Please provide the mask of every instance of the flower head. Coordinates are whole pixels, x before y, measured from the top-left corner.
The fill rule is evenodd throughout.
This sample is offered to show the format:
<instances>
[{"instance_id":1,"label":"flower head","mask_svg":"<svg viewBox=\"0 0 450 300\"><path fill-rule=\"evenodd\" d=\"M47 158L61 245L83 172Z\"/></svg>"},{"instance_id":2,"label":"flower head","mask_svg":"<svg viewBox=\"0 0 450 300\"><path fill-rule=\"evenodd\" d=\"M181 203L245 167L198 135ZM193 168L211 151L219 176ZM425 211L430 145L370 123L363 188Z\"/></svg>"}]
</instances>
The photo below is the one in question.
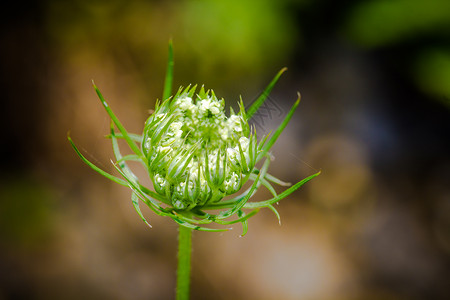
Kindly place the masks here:
<instances>
[{"instance_id":1,"label":"flower head","mask_svg":"<svg viewBox=\"0 0 450 300\"><path fill-rule=\"evenodd\" d=\"M300 96L276 131L258 142L255 132L250 127L248 121L266 99L271 90L285 69L279 72L257 100L246 111L241 99L238 114L231 109L228 117L224 111L225 101L217 98L213 91L206 91L202 86L198 92L196 86L179 89L174 96L170 97L173 69L172 50L170 45L168 69L162 103L157 103L154 112L146 121L142 135L129 134L111 109L96 86L94 87L106 111L111 118L111 127L110 136L116 160L114 166L123 177L123 179L114 176L97 167L83 156L69 137L70 142L81 159L96 171L115 182L131 188L133 205L143 220L148 224L139 207L140 200L151 208L158 215L170 217L181 225L193 229L211 231L219 231L227 229L204 227L213 222L224 225L242 222L245 235L247 228L248 218L256 214L260 208L268 207L280 218L273 204L284 198L321 172L314 174L291 186L279 195L271 184L286 186L290 185L266 173L271 159L269 151L290 120L299 103ZM131 160L141 162L148 172L154 187L154 191L142 186L126 162ZM265 201L253 202L248 201L261 185L269 190L273 197ZM117 139L124 139L134 154L122 156ZM234 196L248 180L252 181L251 186L238 195ZM205 211L220 210L216 215ZM234 195L232 199L222 200L228 195Z\"/></svg>"},{"instance_id":2,"label":"flower head","mask_svg":"<svg viewBox=\"0 0 450 300\"><path fill-rule=\"evenodd\" d=\"M225 115L224 106L224 100L216 97L213 91L205 91L203 86L196 95L196 86L181 90L172 98L156 106L154 113L148 119L144 128L142 150L147 159L149 174L155 186L155 191L168 199L175 208L188 210L198 206L202 206L220 201L224 197L238 191L248 178L255 165L257 156L259 152L255 134L251 132L242 102L238 115L231 110L229 117Z\"/></svg>"}]
</instances>

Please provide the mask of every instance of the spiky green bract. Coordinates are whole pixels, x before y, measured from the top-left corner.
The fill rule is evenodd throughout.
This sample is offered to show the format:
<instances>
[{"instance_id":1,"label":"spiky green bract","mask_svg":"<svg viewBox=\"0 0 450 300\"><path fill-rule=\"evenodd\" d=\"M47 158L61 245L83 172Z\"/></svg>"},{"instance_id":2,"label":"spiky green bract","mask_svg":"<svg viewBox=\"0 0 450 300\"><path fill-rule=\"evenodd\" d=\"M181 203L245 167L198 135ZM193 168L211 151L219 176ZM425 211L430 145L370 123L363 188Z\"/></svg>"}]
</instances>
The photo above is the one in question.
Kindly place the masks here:
<instances>
[{"instance_id":1,"label":"spiky green bract","mask_svg":"<svg viewBox=\"0 0 450 300\"><path fill-rule=\"evenodd\" d=\"M247 111L247 116L249 119L257 112L260 107L266 100L275 85L281 76L287 69L288 68L282 68L276 75L264 90L262 94L255 100Z\"/></svg>"},{"instance_id":2,"label":"spiky green bract","mask_svg":"<svg viewBox=\"0 0 450 300\"><path fill-rule=\"evenodd\" d=\"M154 112L146 121L142 135L128 133L122 124L109 106L98 88L94 85L95 90L111 121L111 130L107 137L111 139L116 161L113 165L123 178L118 178L97 167L83 156L69 136L69 141L81 159L93 169L114 182L130 187L132 191L132 202L141 219L150 226L140 209L139 203L142 202L158 215L171 217L177 224L190 229L208 231L225 231L228 225L241 222L243 226L243 236L247 231L249 218L253 216L262 208L268 208L274 212L279 220L279 215L273 204L285 198L321 172L314 174L291 186L279 195L271 184L286 186L290 185L267 173L270 162L270 150L292 117L300 101L300 95L280 125L271 136L267 136L258 142L255 132L249 125L248 120L264 102L273 87L285 69L281 70L270 83L264 92L246 113L242 100L238 103L240 111L236 113L231 109L229 116L224 113L225 100L217 98L213 91L191 86L180 88L173 98L169 96L172 83L173 64L172 47L169 43L169 62L165 84L163 101L157 103ZM126 163L130 161L139 161L147 171L153 183L154 191L143 186ZM261 185L267 188L274 197L266 201L256 202L249 201ZM124 139L133 154L122 155L119 148L118 139ZM236 194L247 181L251 181L250 187L241 193L227 200L222 198ZM219 227L205 227L211 223L217 223ZM215 214L211 212L215 210L220 210Z\"/></svg>"}]
</instances>

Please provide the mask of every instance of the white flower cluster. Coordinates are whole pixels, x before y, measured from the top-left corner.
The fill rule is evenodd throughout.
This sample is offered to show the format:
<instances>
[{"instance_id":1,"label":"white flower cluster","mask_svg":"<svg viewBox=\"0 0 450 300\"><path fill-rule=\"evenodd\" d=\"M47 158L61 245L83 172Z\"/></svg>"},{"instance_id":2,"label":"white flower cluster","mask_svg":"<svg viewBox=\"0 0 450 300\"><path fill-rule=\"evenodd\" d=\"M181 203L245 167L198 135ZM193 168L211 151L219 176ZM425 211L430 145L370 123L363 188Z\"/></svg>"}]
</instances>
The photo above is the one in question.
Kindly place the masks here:
<instances>
[{"instance_id":1,"label":"white flower cluster","mask_svg":"<svg viewBox=\"0 0 450 300\"><path fill-rule=\"evenodd\" d=\"M248 124L242 106L239 114L235 114L232 109L229 117L224 114L224 100L218 100L213 93L200 92L195 102L192 97L193 93L185 92L167 104L161 104L147 122L144 134L144 151L149 159L149 169L156 191L172 199L172 204L175 208L184 209L218 200L239 190L254 165L254 161L256 157L256 138L250 134Z\"/></svg>"}]
</instances>

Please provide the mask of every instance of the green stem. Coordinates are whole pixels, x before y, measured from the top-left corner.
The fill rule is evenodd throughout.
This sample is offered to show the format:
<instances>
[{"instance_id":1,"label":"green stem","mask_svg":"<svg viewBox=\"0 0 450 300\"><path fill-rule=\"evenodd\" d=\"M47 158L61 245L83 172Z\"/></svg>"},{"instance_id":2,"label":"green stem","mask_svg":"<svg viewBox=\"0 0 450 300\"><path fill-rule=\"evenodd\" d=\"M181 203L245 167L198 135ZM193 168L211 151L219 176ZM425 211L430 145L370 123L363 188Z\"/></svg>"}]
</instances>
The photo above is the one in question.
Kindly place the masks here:
<instances>
[{"instance_id":1,"label":"green stem","mask_svg":"<svg viewBox=\"0 0 450 300\"><path fill-rule=\"evenodd\" d=\"M178 262L177 279L176 300L185 300L189 299L190 275L191 258L192 240L192 229L188 228L184 226L180 225L179 228L178 251Z\"/></svg>"}]
</instances>

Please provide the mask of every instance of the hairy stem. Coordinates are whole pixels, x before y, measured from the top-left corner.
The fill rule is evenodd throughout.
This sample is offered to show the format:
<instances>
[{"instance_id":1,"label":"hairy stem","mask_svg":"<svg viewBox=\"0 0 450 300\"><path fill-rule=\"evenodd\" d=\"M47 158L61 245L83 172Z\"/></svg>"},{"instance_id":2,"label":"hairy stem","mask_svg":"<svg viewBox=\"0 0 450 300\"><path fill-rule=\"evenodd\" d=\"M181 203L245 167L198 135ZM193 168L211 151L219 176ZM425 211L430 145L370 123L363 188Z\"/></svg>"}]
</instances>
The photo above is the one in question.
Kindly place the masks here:
<instances>
[{"instance_id":1,"label":"hairy stem","mask_svg":"<svg viewBox=\"0 0 450 300\"><path fill-rule=\"evenodd\" d=\"M178 253L178 260L177 279L176 300L185 300L189 299L190 277L191 258L192 240L192 229L179 225Z\"/></svg>"}]
</instances>

